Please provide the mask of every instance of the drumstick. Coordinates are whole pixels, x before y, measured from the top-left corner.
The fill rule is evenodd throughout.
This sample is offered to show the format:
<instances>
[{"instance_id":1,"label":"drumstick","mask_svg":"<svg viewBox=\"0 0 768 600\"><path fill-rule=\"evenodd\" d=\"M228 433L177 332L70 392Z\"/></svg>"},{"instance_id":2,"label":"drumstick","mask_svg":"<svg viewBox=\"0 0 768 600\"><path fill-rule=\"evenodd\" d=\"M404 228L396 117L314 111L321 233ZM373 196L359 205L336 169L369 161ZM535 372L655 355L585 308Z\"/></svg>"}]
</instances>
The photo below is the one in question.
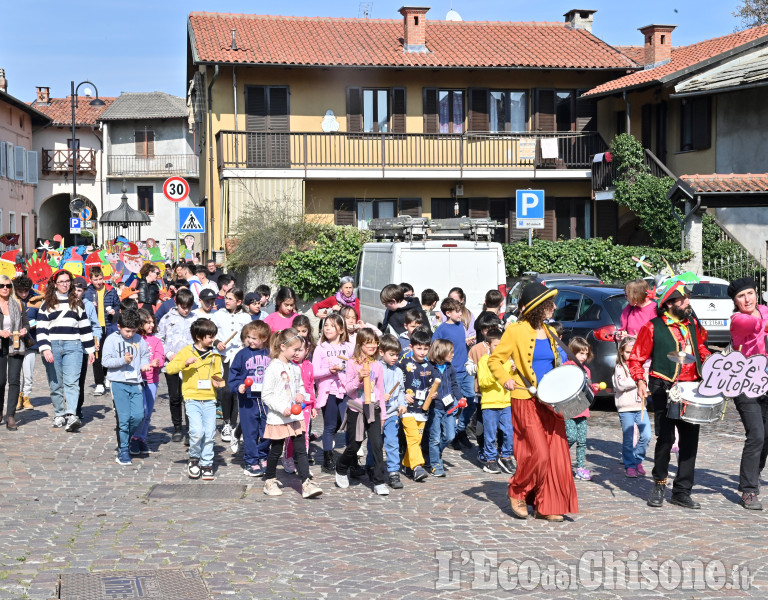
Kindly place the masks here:
<instances>
[{"instance_id":1,"label":"drumstick","mask_svg":"<svg viewBox=\"0 0 768 600\"><path fill-rule=\"evenodd\" d=\"M232 333L232 334L227 340L223 342L226 347L232 339L236 336L238 332L236 331Z\"/></svg>"},{"instance_id":2,"label":"drumstick","mask_svg":"<svg viewBox=\"0 0 768 600\"><path fill-rule=\"evenodd\" d=\"M396 391L399 386L401 382L399 381L398 381L389 392L389 395L392 396L392 394Z\"/></svg>"},{"instance_id":3,"label":"drumstick","mask_svg":"<svg viewBox=\"0 0 768 600\"><path fill-rule=\"evenodd\" d=\"M339 356L334 357L340 360L346 361L351 360L347 357L342 355L337 355Z\"/></svg>"},{"instance_id":4,"label":"drumstick","mask_svg":"<svg viewBox=\"0 0 768 600\"><path fill-rule=\"evenodd\" d=\"M422 407L422 409L426 412L429 408L431 404L441 382L441 378L435 378L430 389L427 397Z\"/></svg>"},{"instance_id":5,"label":"drumstick","mask_svg":"<svg viewBox=\"0 0 768 600\"><path fill-rule=\"evenodd\" d=\"M364 391L364 400L365 404L371 404L371 385L370 374L363 377L363 381Z\"/></svg>"}]
</instances>

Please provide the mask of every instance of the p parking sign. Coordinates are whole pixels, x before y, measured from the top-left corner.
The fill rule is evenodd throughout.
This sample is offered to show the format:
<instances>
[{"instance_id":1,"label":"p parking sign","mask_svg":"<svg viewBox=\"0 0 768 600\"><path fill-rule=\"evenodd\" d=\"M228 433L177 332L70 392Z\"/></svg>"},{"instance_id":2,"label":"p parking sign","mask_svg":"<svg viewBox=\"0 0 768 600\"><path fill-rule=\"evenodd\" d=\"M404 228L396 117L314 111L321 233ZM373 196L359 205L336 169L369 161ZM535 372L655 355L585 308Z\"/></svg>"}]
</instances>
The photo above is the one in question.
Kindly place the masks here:
<instances>
[{"instance_id":1,"label":"p parking sign","mask_svg":"<svg viewBox=\"0 0 768 600\"><path fill-rule=\"evenodd\" d=\"M528 229L540 229L544 228L545 213L545 190L527 190L516 190L516 227Z\"/></svg>"}]
</instances>

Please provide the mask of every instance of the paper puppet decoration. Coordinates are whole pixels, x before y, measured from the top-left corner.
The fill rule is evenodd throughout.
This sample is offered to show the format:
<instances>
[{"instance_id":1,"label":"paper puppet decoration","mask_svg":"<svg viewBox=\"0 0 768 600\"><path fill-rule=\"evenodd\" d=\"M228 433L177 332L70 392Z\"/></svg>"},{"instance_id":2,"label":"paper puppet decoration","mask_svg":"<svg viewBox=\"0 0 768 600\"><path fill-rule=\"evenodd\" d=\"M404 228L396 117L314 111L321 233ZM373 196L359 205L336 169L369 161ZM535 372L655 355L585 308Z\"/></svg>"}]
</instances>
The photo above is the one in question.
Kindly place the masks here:
<instances>
[{"instance_id":1,"label":"paper puppet decoration","mask_svg":"<svg viewBox=\"0 0 768 600\"><path fill-rule=\"evenodd\" d=\"M140 253L136 244L131 241L127 250L123 252L122 259L124 267L123 276L123 281L126 285L130 285L136 278L136 274L141 270L144 260Z\"/></svg>"},{"instance_id":2,"label":"paper puppet decoration","mask_svg":"<svg viewBox=\"0 0 768 600\"><path fill-rule=\"evenodd\" d=\"M74 248L67 248L67 252L69 255L62 259L60 268L61 268L71 273L76 277L84 275L84 263L81 255L76 252Z\"/></svg>"},{"instance_id":3,"label":"paper puppet decoration","mask_svg":"<svg viewBox=\"0 0 768 600\"><path fill-rule=\"evenodd\" d=\"M19 249L6 252L0 255L0 274L4 275L12 279L17 276L16 262L16 258L20 251Z\"/></svg>"},{"instance_id":4,"label":"paper puppet decoration","mask_svg":"<svg viewBox=\"0 0 768 600\"><path fill-rule=\"evenodd\" d=\"M0 244L7 246L17 246L18 244L20 235L15 233L7 233L0 236Z\"/></svg>"},{"instance_id":5,"label":"paper puppet decoration","mask_svg":"<svg viewBox=\"0 0 768 600\"><path fill-rule=\"evenodd\" d=\"M35 252L26 264L27 274L33 282L38 290L43 290L53 273L53 268Z\"/></svg>"}]
</instances>

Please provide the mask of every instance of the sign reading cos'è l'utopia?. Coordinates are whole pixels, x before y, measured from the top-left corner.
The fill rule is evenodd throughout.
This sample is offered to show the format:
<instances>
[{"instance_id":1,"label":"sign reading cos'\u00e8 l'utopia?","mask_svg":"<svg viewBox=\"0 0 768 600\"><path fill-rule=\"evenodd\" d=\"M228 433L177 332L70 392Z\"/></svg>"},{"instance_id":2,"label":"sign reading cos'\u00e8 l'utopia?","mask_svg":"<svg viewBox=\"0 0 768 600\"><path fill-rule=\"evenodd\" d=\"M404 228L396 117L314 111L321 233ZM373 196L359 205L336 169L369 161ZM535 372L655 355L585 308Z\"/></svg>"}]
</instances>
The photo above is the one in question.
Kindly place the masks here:
<instances>
[{"instance_id":1,"label":"sign reading cos'\u00e8 l'utopia?","mask_svg":"<svg viewBox=\"0 0 768 600\"><path fill-rule=\"evenodd\" d=\"M721 396L731 398L743 394L750 398L756 398L768 393L768 357L764 355L744 356L739 350L726 354L716 353L707 358L702 367L702 379L698 389L699 395L707 397Z\"/></svg>"}]
</instances>

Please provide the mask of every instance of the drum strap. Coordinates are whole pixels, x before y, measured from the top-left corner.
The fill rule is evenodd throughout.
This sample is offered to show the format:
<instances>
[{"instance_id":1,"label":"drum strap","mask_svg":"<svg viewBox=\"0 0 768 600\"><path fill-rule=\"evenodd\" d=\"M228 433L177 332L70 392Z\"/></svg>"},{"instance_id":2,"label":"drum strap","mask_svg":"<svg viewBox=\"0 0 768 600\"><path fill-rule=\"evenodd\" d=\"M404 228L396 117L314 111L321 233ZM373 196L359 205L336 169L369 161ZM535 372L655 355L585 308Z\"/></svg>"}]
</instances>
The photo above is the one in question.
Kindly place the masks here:
<instances>
[{"instance_id":1,"label":"drum strap","mask_svg":"<svg viewBox=\"0 0 768 600\"><path fill-rule=\"evenodd\" d=\"M581 368L585 375L586 376L587 388L591 397L590 407L594 404L596 397L591 388L592 383L591 378L587 376L587 372L584 366L576 357L553 330L550 332L557 343L564 351L569 360Z\"/></svg>"}]
</instances>

